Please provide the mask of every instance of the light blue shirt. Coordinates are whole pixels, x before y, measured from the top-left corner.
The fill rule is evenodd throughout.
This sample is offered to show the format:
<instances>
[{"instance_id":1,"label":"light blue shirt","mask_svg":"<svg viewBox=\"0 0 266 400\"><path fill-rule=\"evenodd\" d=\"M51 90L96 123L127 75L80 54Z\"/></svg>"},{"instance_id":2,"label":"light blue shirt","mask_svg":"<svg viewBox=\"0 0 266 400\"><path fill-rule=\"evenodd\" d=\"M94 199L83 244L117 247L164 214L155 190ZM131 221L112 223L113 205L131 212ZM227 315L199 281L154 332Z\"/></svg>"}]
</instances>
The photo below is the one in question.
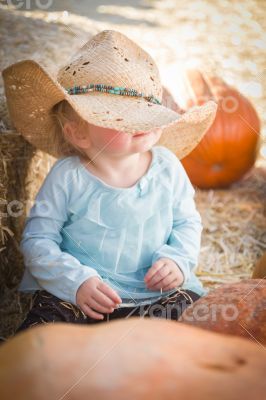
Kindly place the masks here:
<instances>
[{"instance_id":1,"label":"light blue shirt","mask_svg":"<svg viewBox=\"0 0 266 400\"><path fill-rule=\"evenodd\" d=\"M128 188L112 187L94 175L83 166L78 156L71 156L58 159L53 165L43 183L27 216L20 246L24 259L25 271L18 290L31 292L40 289L44 289L63 300L76 305L76 294L79 287L85 280L96 275L114 289L122 299L134 299L139 305L142 299L149 297L155 298L172 293L175 289L164 291L148 289L143 279L152 264L162 257L167 257L175 261L183 273L185 279L181 289L189 289L203 296L208 292L195 274L200 248L202 225L200 215L195 206L194 197L195 191L180 161L170 150L163 146L153 146L152 151L152 160L148 170L137 183Z\"/></svg>"}]
</instances>

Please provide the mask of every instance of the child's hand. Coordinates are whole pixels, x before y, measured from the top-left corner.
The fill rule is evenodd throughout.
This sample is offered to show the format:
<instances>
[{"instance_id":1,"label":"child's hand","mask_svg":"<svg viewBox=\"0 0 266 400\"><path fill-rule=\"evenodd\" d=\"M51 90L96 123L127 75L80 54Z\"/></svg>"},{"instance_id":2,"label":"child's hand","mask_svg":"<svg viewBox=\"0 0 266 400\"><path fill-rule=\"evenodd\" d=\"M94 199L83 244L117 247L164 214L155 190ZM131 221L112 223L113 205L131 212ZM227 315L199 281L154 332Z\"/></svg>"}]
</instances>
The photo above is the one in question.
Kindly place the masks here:
<instances>
[{"instance_id":1,"label":"child's hand","mask_svg":"<svg viewBox=\"0 0 266 400\"><path fill-rule=\"evenodd\" d=\"M162 289L164 291L170 290L176 287L181 285L184 281L184 277L182 272L176 263L172 260L168 258L161 258L154 263L148 271L144 278L147 288L154 290L158 290Z\"/></svg>"},{"instance_id":2,"label":"child's hand","mask_svg":"<svg viewBox=\"0 0 266 400\"><path fill-rule=\"evenodd\" d=\"M79 288L76 296L77 304L85 314L92 318L98 319L102 319L105 317L101 314L96 312L97 311L105 313L112 313L116 307L117 303L121 303L122 301L119 295L109 286L105 283L101 281L99 277L93 276L82 283Z\"/></svg>"}]
</instances>

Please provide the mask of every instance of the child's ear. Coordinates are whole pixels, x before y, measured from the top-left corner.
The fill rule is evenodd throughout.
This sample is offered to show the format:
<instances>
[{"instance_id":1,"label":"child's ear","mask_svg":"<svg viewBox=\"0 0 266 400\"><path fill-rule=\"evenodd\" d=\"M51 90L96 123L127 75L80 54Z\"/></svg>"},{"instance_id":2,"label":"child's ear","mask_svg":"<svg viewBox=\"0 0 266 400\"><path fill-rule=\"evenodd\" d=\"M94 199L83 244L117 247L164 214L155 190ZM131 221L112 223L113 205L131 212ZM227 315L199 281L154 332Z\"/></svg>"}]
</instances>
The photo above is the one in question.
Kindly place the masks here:
<instances>
[{"instance_id":1,"label":"child's ear","mask_svg":"<svg viewBox=\"0 0 266 400\"><path fill-rule=\"evenodd\" d=\"M86 132L82 129L80 129L80 125L77 122L73 121L67 121L64 126L64 133L69 141L74 145L76 145L82 148L86 148L90 145L89 136L87 132Z\"/></svg>"}]
</instances>

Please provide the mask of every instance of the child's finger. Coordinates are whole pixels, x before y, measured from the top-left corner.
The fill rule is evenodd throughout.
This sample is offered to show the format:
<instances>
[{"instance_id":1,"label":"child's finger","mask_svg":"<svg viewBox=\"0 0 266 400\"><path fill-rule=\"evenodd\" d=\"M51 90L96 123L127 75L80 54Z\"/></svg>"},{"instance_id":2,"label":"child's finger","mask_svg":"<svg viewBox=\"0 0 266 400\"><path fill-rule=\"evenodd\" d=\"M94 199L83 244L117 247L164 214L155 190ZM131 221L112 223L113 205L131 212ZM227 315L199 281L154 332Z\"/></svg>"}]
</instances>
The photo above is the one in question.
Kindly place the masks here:
<instances>
[{"instance_id":1,"label":"child's finger","mask_svg":"<svg viewBox=\"0 0 266 400\"><path fill-rule=\"evenodd\" d=\"M170 272L170 270L167 264L163 264L156 273L147 283L147 287L150 287L155 285L163 280Z\"/></svg>"},{"instance_id":2,"label":"child's finger","mask_svg":"<svg viewBox=\"0 0 266 400\"><path fill-rule=\"evenodd\" d=\"M160 260L156 261L151 267L148 271L144 278L144 280L146 283L154 276L164 263L165 262L160 259Z\"/></svg>"},{"instance_id":3,"label":"child's finger","mask_svg":"<svg viewBox=\"0 0 266 400\"><path fill-rule=\"evenodd\" d=\"M110 299L110 297L106 296L103 292L97 289L97 290L93 292L92 296L94 300L95 300L100 304L105 307L109 308L114 307L112 308L116 307L117 303Z\"/></svg>"},{"instance_id":4,"label":"child's finger","mask_svg":"<svg viewBox=\"0 0 266 400\"><path fill-rule=\"evenodd\" d=\"M103 315L94 311L90 308L90 306L85 303L81 306L82 311L88 316L95 319L101 320L105 317Z\"/></svg>"},{"instance_id":5,"label":"child's finger","mask_svg":"<svg viewBox=\"0 0 266 400\"><path fill-rule=\"evenodd\" d=\"M122 303L122 301L119 295L109 286L104 282L100 282L97 288L110 298L110 299L116 303Z\"/></svg>"},{"instance_id":6,"label":"child's finger","mask_svg":"<svg viewBox=\"0 0 266 400\"><path fill-rule=\"evenodd\" d=\"M94 299L95 298L90 297L89 304L90 302L89 306L91 307L95 310L101 312L108 313L112 313L114 310L114 306L108 307L104 306Z\"/></svg>"},{"instance_id":7,"label":"child's finger","mask_svg":"<svg viewBox=\"0 0 266 400\"><path fill-rule=\"evenodd\" d=\"M152 289L158 290L165 287L166 286L170 284L176 279L173 273L171 272L162 279L158 282L152 285Z\"/></svg>"}]
</instances>

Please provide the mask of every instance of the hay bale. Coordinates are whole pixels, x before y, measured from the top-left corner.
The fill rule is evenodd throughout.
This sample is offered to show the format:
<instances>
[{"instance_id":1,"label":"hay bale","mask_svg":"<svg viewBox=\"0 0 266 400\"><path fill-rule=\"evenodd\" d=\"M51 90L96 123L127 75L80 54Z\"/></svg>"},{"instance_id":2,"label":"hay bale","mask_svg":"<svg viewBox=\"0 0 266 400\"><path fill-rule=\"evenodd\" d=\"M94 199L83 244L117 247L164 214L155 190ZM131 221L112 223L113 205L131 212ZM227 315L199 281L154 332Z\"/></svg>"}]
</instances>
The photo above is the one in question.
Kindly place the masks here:
<instances>
[{"instance_id":1,"label":"hay bale","mask_svg":"<svg viewBox=\"0 0 266 400\"><path fill-rule=\"evenodd\" d=\"M29 207L33 204L34 198L42 182L55 159L52 157L37 150L32 146L17 132L13 130L0 133L0 153L1 157L0 166L0 237L0 301L2 305L1 312L2 329L0 331L0 335L12 334L12 326L16 325L18 320L27 312L31 296L18 293L17 287L22 277L24 270L23 258L19 248L21 237ZM21 305L20 298L23 300Z\"/></svg>"},{"instance_id":2,"label":"hay bale","mask_svg":"<svg viewBox=\"0 0 266 400\"><path fill-rule=\"evenodd\" d=\"M20 206L27 197L27 189L25 182L30 162L34 152L33 147L24 140L21 135L14 131L0 133L0 152L1 156L0 171L1 180L0 187L0 197L1 201L0 208L1 212L0 219L0 258L1 262L0 279L0 284L12 288L17 284L14 274L14 265L21 264L21 258L18 249L18 244L25 216L25 212ZM7 267L13 265L13 270Z\"/></svg>"}]
</instances>

